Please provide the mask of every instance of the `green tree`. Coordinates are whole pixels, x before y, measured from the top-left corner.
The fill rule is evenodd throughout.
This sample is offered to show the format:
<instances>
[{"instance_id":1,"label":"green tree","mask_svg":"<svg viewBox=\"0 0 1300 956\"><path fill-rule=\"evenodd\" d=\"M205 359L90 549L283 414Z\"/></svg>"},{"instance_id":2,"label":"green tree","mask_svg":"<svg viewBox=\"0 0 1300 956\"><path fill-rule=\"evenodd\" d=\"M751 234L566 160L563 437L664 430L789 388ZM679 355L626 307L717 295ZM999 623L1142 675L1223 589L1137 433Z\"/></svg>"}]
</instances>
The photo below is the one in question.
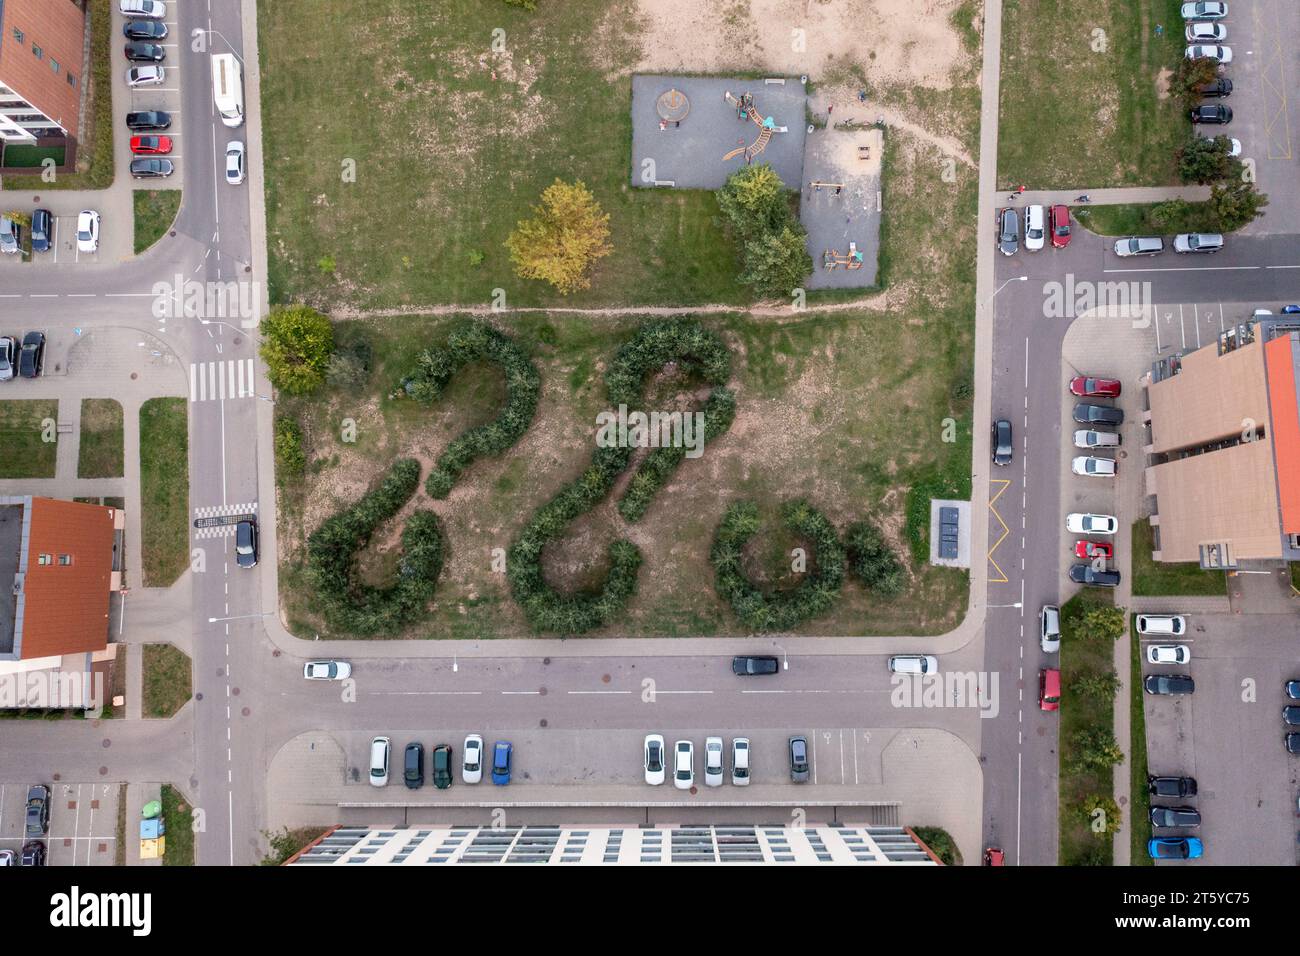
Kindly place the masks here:
<instances>
[{"instance_id":1,"label":"green tree","mask_svg":"<svg viewBox=\"0 0 1300 956\"><path fill-rule=\"evenodd\" d=\"M1125 633L1127 621L1124 609L1108 605L1097 605L1085 609L1078 619L1075 629L1076 636L1086 641L1100 643L1116 640Z\"/></svg>"},{"instance_id":2,"label":"green tree","mask_svg":"<svg viewBox=\"0 0 1300 956\"><path fill-rule=\"evenodd\" d=\"M1118 805L1112 797L1108 795L1095 793L1084 796L1077 805L1076 809L1079 816L1094 836L1113 835L1121 830L1121 815Z\"/></svg>"},{"instance_id":3,"label":"green tree","mask_svg":"<svg viewBox=\"0 0 1300 956\"><path fill-rule=\"evenodd\" d=\"M267 365L269 378L275 387L289 394L302 395L311 393L323 384L334 347L333 326L327 317L304 304L276 308L261 322L262 342L260 353Z\"/></svg>"},{"instance_id":4,"label":"green tree","mask_svg":"<svg viewBox=\"0 0 1300 956\"><path fill-rule=\"evenodd\" d=\"M1081 695L1101 700L1113 699L1118 692L1120 685L1119 678L1116 672L1112 670L1105 673L1084 673L1074 678L1069 685L1071 690Z\"/></svg>"},{"instance_id":5,"label":"green tree","mask_svg":"<svg viewBox=\"0 0 1300 956\"><path fill-rule=\"evenodd\" d=\"M739 278L741 282L752 287L757 295L767 297L787 297L796 288L800 288L813 269L813 262L805 246L806 234L798 224L786 224L779 232L767 234L746 243L744 247L744 267Z\"/></svg>"},{"instance_id":6,"label":"green tree","mask_svg":"<svg viewBox=\"0 0 1300 956\"><path fill-rule=\"evenodd\" d=\"M1177 63L1169 82L1169 90L1172 95L1180 99L1185 107L1190 109L1198 104L1201 99L1198 88L1214 81L1218 75L1218 62L1209 58L1190 59L1184 58Z\"/></svg>"},{"instance_id":7,"label":"green tree","mask_svg":"<svg viewBox=\"0 0 1300 956\"><path fill-rule=\"evenodd\" d=\"M717 193L717 201L720 209L743 243L777 231L792 219L786 196L786 188L779 176L769 164L744 167L732 175Z\"/></svg>"},{"instance_id":8,"label":"green tree","mask_svg":"<svg viewBox=\"0 0 1300 956\"><path fill-rule=\"evenodd\" d=\"M865 520L853 524L846 530L845 541L849 570L865 585L880 595L892 596L902 593L906 584L905 573L902 565L878 528Z\"/></svg>"},{"instance_id":9,"label":"green tree","mask_svg":"<svg viewBox=\"0 0 1300 956\"><path fill-rule=\"evenodd\" d=\"M1230 142L1227 136L1209 137L1193 136L1178 150L1178 164L1180 176L1185 183L1208 184L1230 178L1234 172L1234 161L1230 154Z\"/></svg>"},{"instance_id":10,"label":"green tree","mask_svg":"<svg viewBox=\"0 0 1300 956\"><path fill-rule=\"evenodd\" d=\"M520 221L505 243L519 277L548 281L562 294L590 287L589 268L595 260L611 254L609 215L604 213L592 194L581 181L570 184L557 180L543 192L541 205L533 207L534 218Z\"/></svg>"},{"instance_id":11,"label":"green tree","mask_svg":"<svg viewBox=\"0 0 1300 956\"><path fill-rule=\"evenodd\" d=\"M1237 179L1221 183L1216 183L1212 188L1209 203L1217 220L1219 231L1227 232L1239 229L1263 214L1263 207L1267 206L1269 201L1267 196L1259 192L1253 182Z\"/></svg>"},{"instance_id":12,"label":"green tree","mask_svg":"<svg viewBox=\"0 0 1300 956\"><path fill-rule=\"evenodd\" d=\"M31 223L31 217L28 212L21 210L10 210L3 213L4 217L8 218L15 223L23 227L30 227Z\"/></svg>"},{"instance_id":13,"label":"green tree","mask_svg":"<svg viewBox=\"0 0 1300 956\"><path fill-rule=\"evenodd\" d=\"M1072 739L1073 750L1077 755L1073 762L1075 771L1088 772L1100 772L1123 762L1123 754L1112 731L1101 728L1091 728L1078 731Z\"/></svg>"}]
</instances>

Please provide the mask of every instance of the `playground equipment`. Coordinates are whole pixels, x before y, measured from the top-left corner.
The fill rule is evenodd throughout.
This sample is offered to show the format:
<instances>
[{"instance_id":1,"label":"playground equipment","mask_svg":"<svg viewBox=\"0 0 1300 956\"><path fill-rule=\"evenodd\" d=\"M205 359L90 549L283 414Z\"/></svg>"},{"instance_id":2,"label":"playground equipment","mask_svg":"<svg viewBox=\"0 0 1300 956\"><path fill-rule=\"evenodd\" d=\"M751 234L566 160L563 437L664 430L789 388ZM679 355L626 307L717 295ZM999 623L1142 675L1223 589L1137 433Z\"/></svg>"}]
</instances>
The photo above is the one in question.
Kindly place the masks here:
<instances>
[{"instance_id":1,"label":"playground equipment","mask_svg":"<svg viewBox=\"0 0 1300 956\"><path fill-rule=\"evenodd\" d=\"M688 96L676 89L670 89L659 96L656 101L656 111L661 121L661 128L665 128L669 123L678 127L690 112L690 102Z\"/></svg>"},{"instance_id":2,"label":"playground equipment","mask_svg":"<svg viewBox=\"0 0 1300 956\"><path fill-rule=\"evenodd\" d=\"M740 146L726 153L721 159L725 162L743 153L747 164L751 162L753 158L764 150L774 133L784 133L788 131L788 127L776 127L774 119L770 117L764 118L755 108L752 93L744 92L739 99L729 91L725 91L724 96L727 103L737 110L737 119L748 118L760 128L759 136L752 144Z\"/></svg>"},{"instance_id":3,"label":"playground equipment","mask_svg":"<svg viewBox=\"0 0 1300 956\"><path fill-rule=\"evenodd\" d=\"M823 268L831 272L838 266L843 266L849 270L854 270L862 268L864 263L864 256L856 247L856 242L850 242L848 254L840 254L837 249L825 249L823 255Z\"/></svg>"},{"instance_id":4,"label":"playground equipment","mask_svg":"<svg viewBox=\"0 0 1300 956\"><path fill-rule=\"evenodd\" d=\"M814 180L810 182L810 187L815 191L819 191L823 188L834 188L836 196L840 194L844 187L844 183L827 182Z\"/></svg>"}]
</instances>

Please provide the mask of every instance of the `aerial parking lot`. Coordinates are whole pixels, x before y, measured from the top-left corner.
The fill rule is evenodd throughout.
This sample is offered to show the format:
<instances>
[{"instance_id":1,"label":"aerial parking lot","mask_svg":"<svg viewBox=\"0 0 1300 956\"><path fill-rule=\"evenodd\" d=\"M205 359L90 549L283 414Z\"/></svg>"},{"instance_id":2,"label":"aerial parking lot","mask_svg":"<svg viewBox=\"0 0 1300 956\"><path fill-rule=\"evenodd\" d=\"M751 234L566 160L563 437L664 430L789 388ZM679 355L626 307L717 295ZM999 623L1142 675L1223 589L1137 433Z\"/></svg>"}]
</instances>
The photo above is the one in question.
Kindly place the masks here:
<instances>
[{"instance_id":1,"label":"aerial parking lot","mask_svg":"<svg viewBox=\"0 0 1300 956\"><path fill-rule=\"evenodd\" d=\"M48 828L44 834L28 833L26 811L29 785L9 783L0 785L0 853L10 849L16 853L35 842L45 845L45 866L111 866L117 863L118 805L120 790L119 784L57 782L49 785Z\"/></svg>"}]
</instances>

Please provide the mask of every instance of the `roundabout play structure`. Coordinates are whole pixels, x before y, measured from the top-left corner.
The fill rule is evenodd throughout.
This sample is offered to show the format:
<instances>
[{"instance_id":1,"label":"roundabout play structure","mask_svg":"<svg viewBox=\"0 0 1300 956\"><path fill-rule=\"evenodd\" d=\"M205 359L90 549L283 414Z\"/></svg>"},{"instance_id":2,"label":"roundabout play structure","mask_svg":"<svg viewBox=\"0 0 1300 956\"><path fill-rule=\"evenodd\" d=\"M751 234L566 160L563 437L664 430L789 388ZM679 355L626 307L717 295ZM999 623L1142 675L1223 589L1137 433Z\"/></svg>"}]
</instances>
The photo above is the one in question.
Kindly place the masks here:
<instances>
[{"instance_id":1,"label":"roundabout play structure","mask_svg":"<svg viewBox=\"0 0 1300 956\"><path fill-rule=\"evenodd\" d=\"M690 100L684 93L674 88L666 91L659 96L656 101L656 110L661 122L661 126L668 124L678 126L686 118L690 111Z\"/></svg>"}]
</instances>

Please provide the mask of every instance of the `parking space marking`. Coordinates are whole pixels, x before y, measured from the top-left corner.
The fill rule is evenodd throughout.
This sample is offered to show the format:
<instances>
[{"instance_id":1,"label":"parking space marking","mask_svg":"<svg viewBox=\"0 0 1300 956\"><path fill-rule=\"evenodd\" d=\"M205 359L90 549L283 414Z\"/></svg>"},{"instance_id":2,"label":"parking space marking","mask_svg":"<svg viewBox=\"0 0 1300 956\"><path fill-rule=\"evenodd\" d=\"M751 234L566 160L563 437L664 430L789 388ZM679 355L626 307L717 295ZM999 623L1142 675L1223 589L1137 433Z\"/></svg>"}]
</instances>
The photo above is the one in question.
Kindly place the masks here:
<instances>
[{"instance_id":1,"label":"parking space marking","mask_svg":"<svg viewBox=\"0 0 1300 956\"><path fill-rule=\"evenodd\" d=\"M1270 267L1254 266L1192 266L1188 267L1148 268L1102 269L1103 273L1139 273L1162 272L1211 271L1242 271L1257 270Z\"/></svg>"},{"instance_id":2,"label":"parking space marking","mask_svg":"<svg viewBox=\"0 0 1300 956\"><path fill-rule=\"evenodd\" d=\"M1263 122L1268 141L1267 159L1289 160L1293 158L1289 127L1289 108L1281 39L1284 34L1276 20L1276 13L1272 5L1267 5L1274 14L1274 23L1270 25L1262 23L1263 4L1252 5L1255 36L1261 47L1259 58L1263 108Z\"/></svg>"}]
</instances>

